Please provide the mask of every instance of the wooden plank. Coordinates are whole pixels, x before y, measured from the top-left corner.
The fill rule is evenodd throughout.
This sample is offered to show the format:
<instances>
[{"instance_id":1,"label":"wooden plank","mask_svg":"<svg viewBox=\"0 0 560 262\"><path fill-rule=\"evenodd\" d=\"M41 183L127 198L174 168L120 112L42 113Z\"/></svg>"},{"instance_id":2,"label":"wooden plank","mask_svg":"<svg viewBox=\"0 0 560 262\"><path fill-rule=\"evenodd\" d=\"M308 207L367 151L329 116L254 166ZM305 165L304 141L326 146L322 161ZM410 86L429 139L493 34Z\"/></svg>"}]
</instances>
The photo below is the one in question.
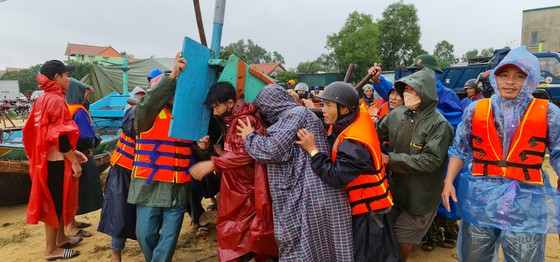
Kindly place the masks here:
<instances>
[{"instance_id":1,"label":"wooden plank","mask_svg":"<svg viewBox=\"0 0 560 262\"><path fill-rule=\"evenodd\" d=\"M238 81L239 67L239 63L243 63L245 66L245 78L243 90L246 103L247 102L251 102L255 99L257 95L264 86L268 84L275 83L270 79L251 68L250 66L234 55L231 55L228 60L226 65L221 73L218 81L222 81L229 82L238 90L237 85Z\"/></svg>"},{"instance_id":2,"label":"wooden plank","mask_svg":"<svg viewBox=\"0 0 560 262\"><path fill-rule=\"evenodd\" d=\"M187 65L184 72L179 75L176 88L172 113L173 117L171 124L169 135L172 137L186 140L197 141L207 134L210 117L211 112L209 108L203 105L206 98L211 81L210 69L207 62L212 58L211 50L190 38L185 37L183 44L183 56L187 61Z\"/></svg>"},{"instance_id":3,"label":"wooden plank","mask_svg":"<svg viewBox=\"0 0 560 262\"><path fill-rule=\"evenodd\" d=\"M245 83L246 69L246 65L242 60L238 60L236 88L236 98L242 97L240 96L244 94Z\"/></svg>"}]
</instances>

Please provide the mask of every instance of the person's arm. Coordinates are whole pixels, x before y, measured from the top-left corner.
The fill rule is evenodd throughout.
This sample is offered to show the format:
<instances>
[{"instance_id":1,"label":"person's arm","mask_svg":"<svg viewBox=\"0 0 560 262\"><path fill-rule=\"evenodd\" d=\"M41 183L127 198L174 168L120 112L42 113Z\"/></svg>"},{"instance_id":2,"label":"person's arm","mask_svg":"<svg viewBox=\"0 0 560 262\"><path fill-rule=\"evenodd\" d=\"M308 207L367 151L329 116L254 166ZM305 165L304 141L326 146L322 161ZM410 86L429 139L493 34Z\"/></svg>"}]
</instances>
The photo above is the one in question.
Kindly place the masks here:
<instances>
[{"instance_id":1,"label":"person's arm","mask_svg":"<svg viewBox=\"0 0 560 262\"><path fill-rule=\"evenodd\" d=\"M297 131L297 135L299 140L294 143L300 146L310 155L312 168L315 173L326 183L332 187L341 189L358 177L361 173L373 173L375 169L372 162L372 155L368 148L360 143L352 140L345 139L340 143L335 161L333 162L327 154L318 151L315 143L313 134L304 128Z\"/></svg>"},{"instance_id":2,"label":"person's arm","mask_svg":"<svg viewBox=\"0 0 560 262\"><path fill-rule=\"evenodd\" d=\"M82 169L80 163L84 163L88 160L85 155L78 151L72 151L72 147L67 134L64 134L58 137L58 145L59 151L71 162L73 172L73 176L77 177L81 177Z\"/></svg>"},{"instance_id":3,"label":"person's arm","mask_svg":"<svg viewBox=\"0 0 560 262\"><path fill-rule=\"evenodd\" d=\"M149 130L152 126L157 116L161 111L168 104L169 100L173 97L176 86L176 79L186 66L187 62L184 58L180 57L181 52L177 52L173 70L169 76L164 75L156 85L155 87L148 89L145 96L138 102L134 123L135 129L137 134Z\"/></svg>"},{"instance_id":4,"label":"person's arm","mask_svg":"<svg viewBox=\"0 0 560 262\"><path fill-rule=\"evenodd\" d=\"M550 152L549 162L556 174L560 176L560 109L555 105L549 102L547 113L547 137L547 146Z\"/></svg>"},{"instance_id":5,"label":"person's arm","mask_svg":"<svg viewBox=\"0 0 560 262\"><path fill-rule=\"evenodd\" d=\"M297 130L302 127L307 115L303 110L309 110L303 107L296 107L280 119L274 124L268 128L265 135L259 135L255 132L245 132L241 131L246 125L244 121L239 121L237 128L240 132L239 134L244 138L244 144L250 156L261 163L279 163L288 161L292 155L292 149L297 137Z\"/></svg>"},{"instance_id":6,"label":"person's arm","mask_svg":"<svg viewBox=\"0 0 560 262\"><path fill-rule=\"evenodd\" d=\"M407 153L399 153L389 152L389 162L388 169L396 173L414 174L423 173L434 173L447 159L447 151L452 142L453 132L452 128L447 121L442 121L429 130L423 145L421 153L412 155Z\"/></svg>"},{"instance_id":7,"label":"person's arm","mask_svg":"<svg viewBox=\"0 0 560 262\"><path fill-rule=\"evenodd\" d=\"M457 198L455 188L453 183L457 175L460 171L464 165L463 160L455 157L450 157L448 165L447 172L444 182L444 187L441 195L443 203L448 212L451 212L449 202L450 196L454 202L457 202Z\"/></svg>"}]
</instances>

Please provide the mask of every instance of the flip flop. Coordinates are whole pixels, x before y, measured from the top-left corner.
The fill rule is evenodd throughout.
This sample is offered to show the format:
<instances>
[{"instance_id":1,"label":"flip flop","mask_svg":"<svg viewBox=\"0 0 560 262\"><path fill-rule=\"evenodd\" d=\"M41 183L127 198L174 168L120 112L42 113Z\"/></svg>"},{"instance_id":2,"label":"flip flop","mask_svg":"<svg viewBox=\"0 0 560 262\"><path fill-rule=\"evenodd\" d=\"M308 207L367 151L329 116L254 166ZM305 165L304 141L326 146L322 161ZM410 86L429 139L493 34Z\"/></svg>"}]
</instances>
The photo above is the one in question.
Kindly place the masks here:
<instances>
[{"instance_id":1,"label":"flip flop","mask_svg":"<svg viewBox=\"0 0 560 262\"><path fill-rule=\"evenodd\" d=\"M201 215L199 219L199 225L201 226L205 226L210 223L214 223L215 224L217 220L217 211L207 211L202 214Z\"/></svg>"},{"instance_id":2,"label":"flip flop","mask_svg":"<svg viewBox=\"0 0 560 262\"><path fill-rule=\"evenodd\" d=\"M60 246L58 248L69 249L79 243L83 240L81 237L70 237L70 242L64 244Z\"/></svg>"},{"instance_id":3,"label":"flip flop","mask_svg":"<svg viewBox=\"0 0 560 262\"><path fill-rule=\"evenodd\" d=\"M217 204L212 204L208 205L206 210L209 211L217 211Z\"/></svg>"},{"instance_id":4,"label":"flip flop","mask_svg":"<svg viewBox=\"0 0 560 262\"><path fill-rule=\"evenodd\" d=\"M457 242L455 240L449 239L445 239L447 240L444 240L440 246L444 248L451 249L455 248L457 246Z\"/></svg>"},{"instance_id":5,"label":"flip flop","mask_svg":"<svg viewBox=\"0 0 560 262\"><path fill-rule=\"evenodd\" d=\"M428 242L422 242L421 246L422 250L429 252L433 251L433 249L434 249L436 245L434 243Z\"/></svg>"},{"instance_id":6,"label":"flip flop","mask_svg":"<svg viewBox=\"0 0 560 262\"><path fill-rule=\"evenodd\" d=\"M81 229L79 229L74 235L74 237L91 237L92 235L93 234L85 230Z\"/></svg>"},{"instance_id":7,"label":"flip flop","mask_svg":"<svg viewBox=\"0 0 560 262\"><path fill-rule=\"evenodd\" d=\"M204 226L202 226L198 228L196 232L196 236L203 237L201 236L206 236L210 233L208 233L208 228Z\"/></svg>"},{"instance_id":8,"label":"flip flop","mask_svg":"<svg viewBox=\"0 0 560 262\"><path fill-rule=\"evenodd\" d=\"M85 228L89 227L93 224L85 222L79 222L75 221L77 222L75 226L78 228L82 229Z\"/></svg>"},{"instance_id":9,"label":"flip flop","mask_svg":"<svg viewBox=\"0 0 560 262\"><path fill-rule=\"evenodd\" d=\"M63 249L63 255L61 256L59 256L44 258L48 261L55 261L59 259L68 259L76 257L81 254L80 253L80 252L75 250L69 249Z\"/></svg>"}]
</instances>

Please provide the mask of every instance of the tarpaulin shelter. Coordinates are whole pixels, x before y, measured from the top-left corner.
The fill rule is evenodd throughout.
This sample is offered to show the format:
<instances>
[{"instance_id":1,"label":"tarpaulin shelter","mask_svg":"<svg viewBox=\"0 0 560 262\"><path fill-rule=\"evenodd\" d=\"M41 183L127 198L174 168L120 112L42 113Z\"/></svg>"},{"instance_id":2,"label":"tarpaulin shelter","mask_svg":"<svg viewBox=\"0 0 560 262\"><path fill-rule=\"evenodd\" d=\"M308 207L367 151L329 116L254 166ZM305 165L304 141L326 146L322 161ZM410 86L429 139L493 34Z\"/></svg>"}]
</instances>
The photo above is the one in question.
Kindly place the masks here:
<instances>
[{"instance_id":1,"label":"tarpaulin shelter","mask_svg":"<svg viewBox=\"0 0 560 262\"><path fill-rule=\"evenodd\" d=\"M82 82L91 86L94 88L94 93L89 98L90 102L94 102L102 98L115 91L119 93L123 93L123 75L122 66L118 65L110 65L104 66L93 64L89 73L80 80ZM172 69L174 61L174 58L151 58L128 63L128 86L129 92L133 90L136 85L145 88L148 86L147 76L152 69L157 68L164 72Z\"/></svg>"}]
</instances>

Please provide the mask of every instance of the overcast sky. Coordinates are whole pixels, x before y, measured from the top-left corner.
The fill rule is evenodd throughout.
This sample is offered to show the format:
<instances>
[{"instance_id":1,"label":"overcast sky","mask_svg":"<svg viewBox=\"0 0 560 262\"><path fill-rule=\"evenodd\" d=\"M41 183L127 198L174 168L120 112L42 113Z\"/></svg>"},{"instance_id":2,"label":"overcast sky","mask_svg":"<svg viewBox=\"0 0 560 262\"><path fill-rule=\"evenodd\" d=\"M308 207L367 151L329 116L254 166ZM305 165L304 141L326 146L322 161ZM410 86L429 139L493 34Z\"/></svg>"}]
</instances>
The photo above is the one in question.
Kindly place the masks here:
<instances>
[{"instance_id":1,"label":"overcast sky","mask_svg":"<svg viewBox=\"0 0 560 262\"><path fill-rule=\"evenodd\" d=\"M186 36L199 40L192 0L89 0L0 0L0 70L10 67L27 67L53 59L65 60L64 54L67 43L87 44L103 46L110 45L120 52L124 50L137 58L160 57L172 57L182 46L182 38ZM395 0L287 0L266 1L262 0L229 0L226 4L222 46L241 39L250 39L269 51L277 51L284 56L287 68L296 67L299 62L313 60L323 53L329 52L325 48L326 36L339 31L350 13L356 11L372 15L375 20L381 19L383 10ZM455 46L455 55L459 57L467 51L476 48L480 50L487 47L502 48L509 42L521 43L522 10L560 5L560 0L449 0L443 1L419 0L403 2L416 5L422 34L421 39L422 47L431 53L436 43L445 39ZM207 39L211 42L214 0L200 0Z\"/></svg>"}]
</instances>

